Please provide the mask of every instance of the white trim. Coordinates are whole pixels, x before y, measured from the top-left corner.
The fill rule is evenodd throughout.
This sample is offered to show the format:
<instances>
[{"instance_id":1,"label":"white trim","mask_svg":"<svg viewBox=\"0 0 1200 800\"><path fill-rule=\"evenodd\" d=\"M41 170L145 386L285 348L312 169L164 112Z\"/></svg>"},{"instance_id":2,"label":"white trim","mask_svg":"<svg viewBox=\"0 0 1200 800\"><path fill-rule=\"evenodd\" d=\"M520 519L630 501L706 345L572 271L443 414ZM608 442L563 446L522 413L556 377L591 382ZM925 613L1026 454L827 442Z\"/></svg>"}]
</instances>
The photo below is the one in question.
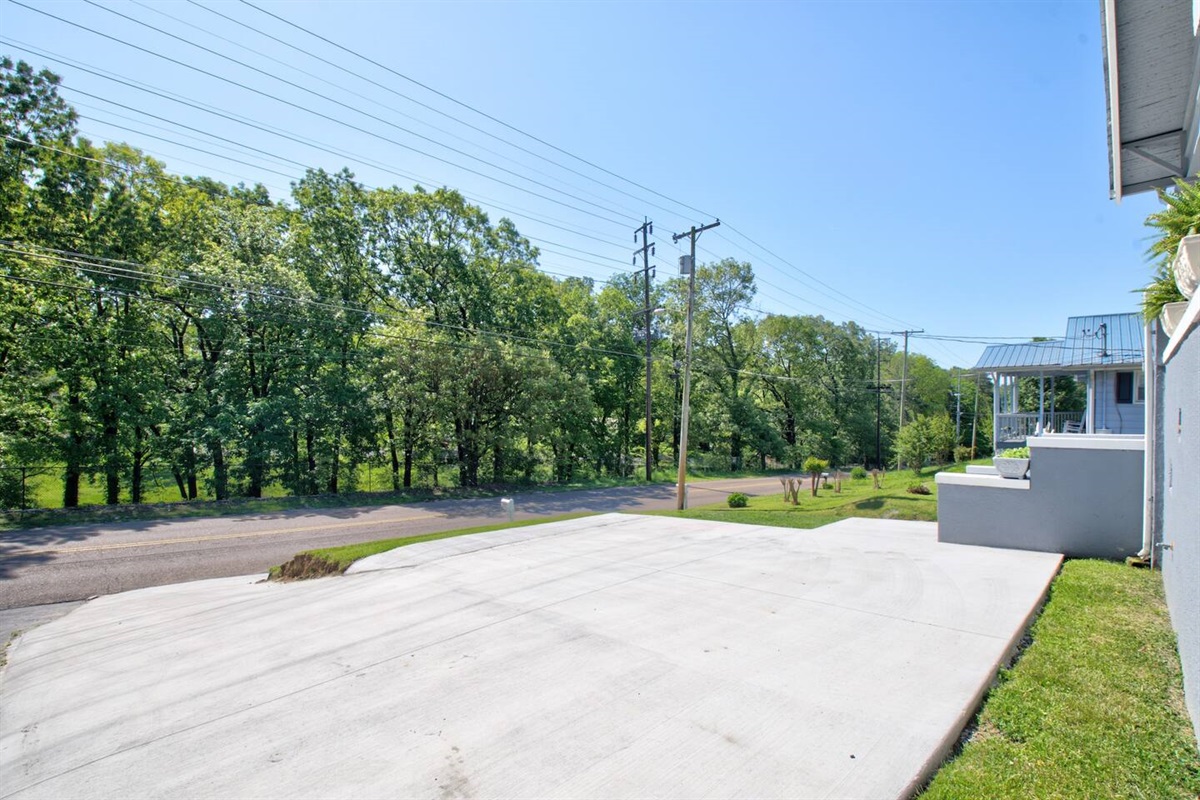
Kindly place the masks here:
<instances>
[{"instance_id":1,"label":"white trim","mask_svg":"<svg viewBox=\"0 0 1200 800\"><path fill-rule=\"evenodd\" d=\"M1030 489L1030 481L1026 479L1009 479L1003 478L998 475L988 475L953 473L940 472L935 475L935 484L940 485L974 486L992 488L1026 490Z\"/></svg>"},{"instance_id":2,"label":"white trim","mask_svg":"<svg viewBox=\"0 0 1200 800\"><path fill-rule=\"evenodd\" d=\"M1113 185L1111 190L1112 198L1119 204L1123 196L1121 163L1122 153L1120 126L1120 114L1117 37L1116 0L1104 0L1104 31L1106 48L1105 59L1108 83L1110 150L1110 162L1112 173Z\"/></svg>"},{"instance_id":3,"label":"white trim","mask_svg":"<svg viewBox=\"0 0 1200 800\"><path fill-rule=\"evenodd\" d=\"M1146 446L1144 436L1136 434L1099 434L1095 435L1079 434L1048 434L1041 437L1031 437L1027 443L1031 450L1040 448L1055 449L1110 450L1120 450L1143 451Z\"/></svg>"},{"instance_id":4,"label":"white trim","mask_svg":"<svg viewBox=\"0 0 1200 800\"><path fill-rule=\"evenodd\" d=\"M1200 322L1200 291L1197 292L1189 301L1183 317L1172 335L1163 355L1163 364L1168 363L1182 343L1188 336L1189 332Z\"/></svg>"}]
</instances>

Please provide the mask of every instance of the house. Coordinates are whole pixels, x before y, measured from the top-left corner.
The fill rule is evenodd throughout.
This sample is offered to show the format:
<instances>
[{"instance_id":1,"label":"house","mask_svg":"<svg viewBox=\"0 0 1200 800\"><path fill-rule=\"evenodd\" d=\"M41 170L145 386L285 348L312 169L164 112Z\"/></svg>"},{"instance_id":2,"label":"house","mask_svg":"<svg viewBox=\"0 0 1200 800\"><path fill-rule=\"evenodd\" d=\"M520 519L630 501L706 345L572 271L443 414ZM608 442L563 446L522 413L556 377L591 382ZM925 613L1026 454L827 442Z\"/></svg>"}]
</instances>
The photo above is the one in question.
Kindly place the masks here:
<instances>
[{"instance_id":1,"label":"house","mask_svg":"<svg viewBox=\"0 0 1200 800\"><path fill-rule=\"evenodd\" d=\"M993 439L997 449L1025 445L1029 437L1056 432L1077 432L1144 435L1146 429L1145 378L1147 367L1145 326L1137 313L1069 317L1063 339L987 346L973 370L991 375L993 386ZM1084 411L1058 411L1052 378L1066 375L1086 385L1087 405ZM1021 412L1021 378L1038 378L1037 412Z\"/></svg>"}]
</instances>

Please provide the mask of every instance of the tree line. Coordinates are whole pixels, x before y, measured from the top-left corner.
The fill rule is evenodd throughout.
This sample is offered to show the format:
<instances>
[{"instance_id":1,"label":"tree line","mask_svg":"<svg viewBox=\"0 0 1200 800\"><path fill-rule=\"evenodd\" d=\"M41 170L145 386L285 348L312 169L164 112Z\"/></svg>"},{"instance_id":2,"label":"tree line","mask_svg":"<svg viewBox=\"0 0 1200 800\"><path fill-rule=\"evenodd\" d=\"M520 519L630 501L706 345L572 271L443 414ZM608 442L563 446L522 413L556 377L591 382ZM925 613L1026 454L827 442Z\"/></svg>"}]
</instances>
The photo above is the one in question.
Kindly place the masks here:
<instances>
[{"instance_id":1,"label":"tree line","mask_svg":"<svg viewBox=\"0 0 1200 800\"><path fill-rule=\"evenodd\" d=\"M56 75L2 59L0 208L0 503L13 504L13 466L52 463L61 473L63 506L79 505L81 481L98 480L107 503L142 502L150 469L170 473L181 498L259 496L272 485L298 495L358 490L360 465L384 468L393 488L632 476L645 457L666 468L677 456L687 284L676 277L650 287L651 307L664 309L645 331L642 275L622 272L603 284L587 278L556 279L538 270L539 251L507 218L494 221L451 188L366 188L348 171L309 170L281 200L263 188L169 174L164 164L125 144L90 142L78 134L76 113L59 95ZM756 288L751 264L727 258L696 269L691 441L697 457L727 470L797 463L814 454L838 465L875 462L877 438L890 454L898 424L896 384L901 368L894 344L851 323L837 324L818 316L763 315L752 307ZM918 354L908 358L907 417L943 417L954 408L950 373ZM644 452L645 337L651 338L652 449Z\"/></svg>"}]
</instances>

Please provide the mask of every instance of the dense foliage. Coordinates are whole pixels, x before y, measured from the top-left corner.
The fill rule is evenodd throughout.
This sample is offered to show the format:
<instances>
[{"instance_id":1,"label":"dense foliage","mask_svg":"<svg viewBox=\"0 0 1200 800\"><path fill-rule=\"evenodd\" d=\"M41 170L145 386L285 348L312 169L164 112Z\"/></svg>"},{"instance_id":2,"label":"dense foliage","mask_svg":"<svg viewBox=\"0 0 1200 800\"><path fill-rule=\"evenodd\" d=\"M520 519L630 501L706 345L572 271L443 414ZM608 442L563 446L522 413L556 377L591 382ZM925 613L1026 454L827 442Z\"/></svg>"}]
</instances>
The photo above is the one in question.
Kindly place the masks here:
<instances>
[{"instance_id":1,"label":"dense foliage","mask_svg":"<svg viewBox=\"0 0 1200 800\"><path fill-rule=\"evenodd\" d=\"M0 226L0 504L12 504L15 468L45 465L61 478L63 506L79 505L82 485L99 485L106 503L143 501L149 480L176 486L180 498L342 493L358 488L363 465L384 471L393 487L633 476L644 454L644 333L637 324L644 305L639 273L623 273L603 285L583 278L556 280L538 270L538 252L507 218L495 222L452 189L367 189L349 172L309 171L282 202L261 187L229 186L205 177L182 178L126 144L91 144L76 133L74 111L58 96L56 75L7 61L2 66ZM877 356L887 385L900 374L899 354L859 327L809 316L757 315L748 306L756 292L752 265L729 259L697 267L692 438L695 459L719 470L802 462L813 455L839 465L875 462ZM653 461L666 467L676 456L686 286L678 278L651 288L652 305L667 309L652 335ZM909 360L908 408L912 416L948 413L950 376L922 355ZM881 452L890 451L898 417L894 398L883 396Z\"/></svg>"}]
</instances>

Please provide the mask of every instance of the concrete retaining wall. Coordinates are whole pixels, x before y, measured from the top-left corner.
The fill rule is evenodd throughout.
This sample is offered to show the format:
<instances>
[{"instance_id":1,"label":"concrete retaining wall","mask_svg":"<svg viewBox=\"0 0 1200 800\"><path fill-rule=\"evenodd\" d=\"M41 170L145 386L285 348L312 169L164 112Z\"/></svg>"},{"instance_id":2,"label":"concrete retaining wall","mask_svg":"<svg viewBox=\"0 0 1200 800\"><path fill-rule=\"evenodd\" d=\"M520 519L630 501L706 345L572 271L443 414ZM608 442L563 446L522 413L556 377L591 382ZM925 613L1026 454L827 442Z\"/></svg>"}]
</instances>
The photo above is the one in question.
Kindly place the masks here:
<instances>
[{"instance_id":1,"label":"concrete retaining wall","mask_svg":"<svg viewBox=\"0 0 1200 800\"><path fill-rule=\"evenodd\" d=\"M990 475L941 473L937 475L939 541L1060 553L1070 557L1093 557L1119 559L1136 554L1142 545L1144 446L1143 437L1063 435L1030 438L1031 466L1029 480L1012 480Z\"/></svg>"}]
</instances>

